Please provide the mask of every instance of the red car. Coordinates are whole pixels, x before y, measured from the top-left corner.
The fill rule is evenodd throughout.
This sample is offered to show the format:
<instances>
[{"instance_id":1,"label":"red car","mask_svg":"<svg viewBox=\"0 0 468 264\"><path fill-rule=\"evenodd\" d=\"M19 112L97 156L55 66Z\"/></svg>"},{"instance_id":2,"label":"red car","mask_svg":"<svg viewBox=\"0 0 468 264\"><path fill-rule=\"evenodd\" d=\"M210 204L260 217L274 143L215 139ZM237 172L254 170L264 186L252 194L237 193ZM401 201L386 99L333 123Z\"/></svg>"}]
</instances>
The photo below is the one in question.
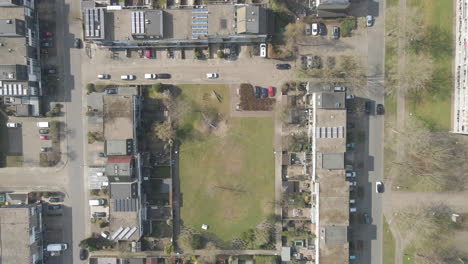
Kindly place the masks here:
<instances>
[{"instance_id":1,"label":"red car","mask_svg":"<svg viewBox=\"0 0 468 264\"><path fill-rule=\"evenodd\" d=\"M150 58L152 58L152 54L151 49L146 49L145 52L145 57L149 59Z\"/></svg>"},{"instance_id":2,"label":"red car","mask_svg":"<svg viewBox=\"0 0 468 264\"><path fill-rule=\"evenodd\" d=\"M53 33L51 32L43 32L43 37L53 37Z\"/></svg>"},{"instance_id":3,"label":"red car","mask_svg":"<svg viewBox=\"0 0 468 264\"><path fill-rule=\"evenodd\" d=\"M274 88L271 86L269 86L268 89L268 97L274 97Z\"/></svg>"},{"instance_id":4,"label":"red car","mask_svg":"<svg viewBox=\"0 0 468 264\"><path fill-rule=\"evenodd\" d=\"M49 136L45 135L40 135L40 139L43 140L48 140L51 138Z\"/></svg>"}]
</instances>

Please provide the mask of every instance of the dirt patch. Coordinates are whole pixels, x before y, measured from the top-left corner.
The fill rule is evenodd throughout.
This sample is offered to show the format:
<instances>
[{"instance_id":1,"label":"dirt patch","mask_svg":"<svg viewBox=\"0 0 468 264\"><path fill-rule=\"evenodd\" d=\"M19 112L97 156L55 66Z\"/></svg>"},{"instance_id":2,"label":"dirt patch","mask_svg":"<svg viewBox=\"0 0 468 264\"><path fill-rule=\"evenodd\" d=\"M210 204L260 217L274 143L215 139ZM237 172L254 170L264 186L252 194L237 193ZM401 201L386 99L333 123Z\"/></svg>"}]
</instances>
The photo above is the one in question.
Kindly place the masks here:
<instances>
[{"instance_id":1,"label":"dirt patch","mask_svg":"<svg viewBox=\"0 0 468 264\"><path fill-rule=\"evenodd\" d=\"M217 136L222 137L226 135L228 130L227 120L222 120L222 121L218 123L216 128L214 129L213 130L213 134Z\"/></svg>"},{"instance_id":2,"label":"dirt patch","mask_svg":"<svg viewBox=\"0 0 468 264\"><path fill-rule=\"evenodd\" d=\"M267 111L271 110L274 103L274 99L270 98L259 98L255 97L254 92L254 87L250 84L241 84L240 89L240 106L242 110L247 111Z\"/></svg>"}]
</instances>

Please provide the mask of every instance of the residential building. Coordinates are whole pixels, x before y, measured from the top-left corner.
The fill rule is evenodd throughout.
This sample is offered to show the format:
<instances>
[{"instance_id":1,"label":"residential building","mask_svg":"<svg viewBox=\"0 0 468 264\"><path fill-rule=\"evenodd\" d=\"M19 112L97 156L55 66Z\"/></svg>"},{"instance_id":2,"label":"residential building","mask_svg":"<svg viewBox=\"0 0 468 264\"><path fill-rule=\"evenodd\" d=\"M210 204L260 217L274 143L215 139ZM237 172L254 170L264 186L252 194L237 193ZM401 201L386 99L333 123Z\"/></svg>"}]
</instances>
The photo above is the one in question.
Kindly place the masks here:
<instances>
[{"instance_id":1,"label":"residential building","mask_svg":"<svg viewBox=\"0 0 468 264\"><path fill-rule=\"evenodd\" d=\"M21 108L18 116L40 116L40 107L39 98L42 94L42 83L40 57L40 39L37 13L34 0L15 1L13 0L0 0L0 97L2 97L5 104L13 106L12 110L19 106L23 105L27 108Z\"/></svg>"},{"instance_id":2,"label":"residential building","mask_svg":"<svg viewBox=\"0 0 468 264\"><path fill-rule=\"evenodd\" d=\"M5 264L27 263L36 264L43 263L43 241L42 204L16 204L14 205L5 205L0 207L0 263Z\"/></svg>"},{"instance_id":3,"label":"residential building","mask_svg":"<svg viewBox=\"0 0 468 264\"><path fill-rule=\"evenodd\" d=\"M107 95L103 95L103 120L104 136L106 140L105 149L108 158L105 167L105 174L107 178L110 198L109 219L109 229L111 233L110 239L117 241L131 241L138 240L142 237L146 218L145 195L142 191L141 184L141 158L137 147L138 129L140 125L140 96L125 92L125 94Z\"/></svg>"},{"instance_id":4,"label":"residential building","mask_svg":"<svg viewBox=\"0 0 468 264\"><path fill-rule=\"evenodd\" d=\"M234 43L242 44L261 43L265 42L273 24L272 19L273 17L268 10L261 6L253 6L247 5L239 6L231 4L212 4L193 9L188 8L158 9L129 9L112 6L102 7L92 7L88 4L83 10L85 38L92 41L99 46L117 48L141 48L158 47L165 48L169 47L186 48L207 47L211 44Z\"/></svg>"},{"instance_id":5,"label":"residential building","mask_svg":"<svg viewBox=\"0 0 468 264\"><path fill-rule=\"evenodd\" d=\"M345 106L345 92L323 92L321 93L313 93L311 100L312 112L309 132L312 143L312 179L311 190L314 197L310 217L315 230L313 230L316 235L315 244L316 264L349 263L349 244L347 235L348 231L350 210L349 205L350 186L345 177L346 127L347 112Z\"/></svg>"}]
</instances>

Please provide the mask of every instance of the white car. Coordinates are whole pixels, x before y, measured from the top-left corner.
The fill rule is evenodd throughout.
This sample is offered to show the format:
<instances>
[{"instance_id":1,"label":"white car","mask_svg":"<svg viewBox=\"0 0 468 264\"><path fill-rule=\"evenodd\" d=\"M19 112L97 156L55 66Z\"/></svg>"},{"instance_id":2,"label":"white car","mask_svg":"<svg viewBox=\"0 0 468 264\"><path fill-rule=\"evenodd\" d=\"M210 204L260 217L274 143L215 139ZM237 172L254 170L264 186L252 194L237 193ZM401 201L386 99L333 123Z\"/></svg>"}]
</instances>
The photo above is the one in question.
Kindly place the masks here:
<instances>
[{"instance_id":1,"label":"white car","mask_svg":"<svg viewBox=\"0 0 468 264\"><path fill-rule=\"evenodd\" d=\"M220 76L216 73L207 73L206 76L208 79L215 79L219 77Z\"/></svg>"},{"instance_id":2,"label":"white car","mask_svg":"<svg viewBox=\"0 0 468 264\"><path fill-rule=\"evenodd\" d=\"M366 18L366 26L368 27L372 27L374 22L374 19L372 15L367 15Z\"/></svg>"},{"instance_id":3,"label":"white car","mask_svg":"<svg viewBox=\"0 0 468 264\"><path fill-rule=\"evenodd\" d=\"M145 79L157 79L157 74L152 73L148 73L144 75Z\"/></svg>"},{"instance_id":4,"label":"white car","mask_svg":"<svg viewBox=\"0 0 468 264\"><path fill-rule=\"evenodd\" d=\"M356 172L352 171L353 172L346 172L346 177L356 177Z\"/></svg>"},{"instance_id":5,"label":"white car","mask_svg":"<svg viewBox=\"0 0 468 264\"><path fill-rule=\"evenodd\" d=\"M135 79L135 75L121 75L121 80L133 80Z\"/></svg>"},{"instance_id":6,"label":"white car","mask_svg":"<svg viewBox=\"0 0 468 264\"><path fill-rule=\"evenodd\" d=\"M312 35L318 35L318 23L313 23L312 26Z\"/></svg>"},{"instance_id":7,"label":"white car","mask_svg":"<svg viewBox=\"0 0 468 264\"><path fill-rule=\"evenodd\" d=\"M377 183L376 181L376 193L383 193L384 191L384 186L382 182L378 181Z\"/></svg>"},{"instance_id":8,"label":"white car","mask_svg":"<svg viewBox=\"0 0 468 264\"><path fill-rule=\"evenodd\" d=\"M110 75L108 74L100 74L96 77L98 77L98 79L110 79Z\"/></svg>"},{"instance_id":9,"label":"white car","mask_svg":"<svg viewBox=\"0 0 468 264\"><path fill-rule=\"evenodd\" d=\"M267 47L265 43L261 43L263 44L260 44L260 57L265 58L267 57Z\"/></svg>"},{"instance_id":10,"label":"white car","mask_svg":"<svg viewBox=\"0 0 468 264\"><path fill-rule=\"evenodd\" d=\"M6 126L10 128L15 128L19 127L19 123L9 122L5 124L7 125Z\"/></svg>"}]
</instances>

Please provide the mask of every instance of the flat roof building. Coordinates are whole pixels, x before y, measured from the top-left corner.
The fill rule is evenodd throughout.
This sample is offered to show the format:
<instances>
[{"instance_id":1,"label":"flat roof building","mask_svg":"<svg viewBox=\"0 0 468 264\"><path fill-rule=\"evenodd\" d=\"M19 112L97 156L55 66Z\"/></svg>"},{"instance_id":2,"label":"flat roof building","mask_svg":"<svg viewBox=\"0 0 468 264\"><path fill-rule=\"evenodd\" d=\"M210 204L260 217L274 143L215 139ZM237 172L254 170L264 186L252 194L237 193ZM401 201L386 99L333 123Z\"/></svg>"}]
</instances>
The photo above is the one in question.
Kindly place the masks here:
<instances>
[{"instance_id":1,"label":"flat roof building","mask_svg":"<svg viewBox=\"0 0 468 264\"><path fill-rule=\"evenodd\" d=\"M244 6L236 8L237 26L237 34L267 34L268 28L267 24L268 16L267 9L260 6L247 5L249 6Z\"/></svg>"},{"instance_id":2,"label":"flat roof building","mask_svg":"<svg viewBox=\"0 0 468 264\"><path fill-rule=\"evenodd\" d=\"M42 263L43 258L42 235L43 230L42 215L42 204L28 204L26 205L13 205L0 207L0 263L5 264L32 263Z\"/></svg>"},{"instance_id":3,"label":"flat roof building","mask_svg":"<svg viewBox=\"0 0 468 264\"><path fill-rule=\"evenodd\" d=\"M111 139L105 141L105 152L107 156L124 156L131 155L133 152L133 140L131 139Z\"/></svg>"},{"instance_id":4,"label":"flat roof building","mask_svg":"<svg viewBox=\"0 0 468 264\"><path fill-rule=\"evenodd\" d=\"M0 96L4 97L4 102L9 105L20 104L24 104L28 105L32 108L31 115L36 116L40 114L39 103L34 105L34 102L39 100L38 96L42 95L40 52L39 28L37 24L35 4L35 0L25 1L12 1L0 0ZM20 100L15 100L15 98L20 98Z\"/></svg>"}]
</instances>

